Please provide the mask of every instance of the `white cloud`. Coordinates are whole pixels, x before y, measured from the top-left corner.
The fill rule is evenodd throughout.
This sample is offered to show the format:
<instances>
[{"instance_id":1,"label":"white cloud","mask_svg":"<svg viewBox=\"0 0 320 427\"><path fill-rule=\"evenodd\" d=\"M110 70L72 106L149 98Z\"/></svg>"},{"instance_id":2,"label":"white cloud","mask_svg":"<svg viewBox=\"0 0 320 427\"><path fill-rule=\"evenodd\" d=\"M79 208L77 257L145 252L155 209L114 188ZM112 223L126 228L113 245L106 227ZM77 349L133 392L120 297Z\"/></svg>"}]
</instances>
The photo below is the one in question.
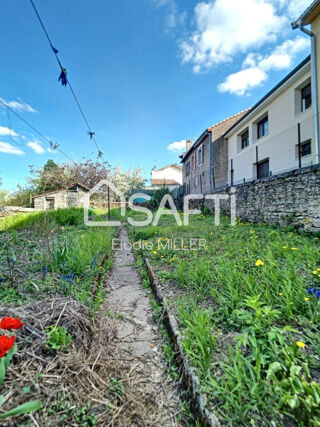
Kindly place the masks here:
<instances>
[{"instance_id":1,"label":"white cloud","mask_svg":"<svg viewBox=\"0 0 320 427\"><path fill-rule=\"evenodd\" d=\"M288 3L288 14L291 20L295 20L299 18L299 17L308 7L311 3L311 0L290 0Z\"/></svg>"},{"instance_id":2,"label":"white cloud","mask_svg":"<svg viewBox=\"0 0 320 427\"><path fill-rule=\"evenodd\" d=\"M252 53L248 54L242 65L243 70L229 75L224 82L217 86L220 92L227 92L238 95L245 95L252 89L262 84L268 78L267 71L286 69L291 67L297 54L309 48L310 42L309 40L300 36L293 40L287 40L275 48L272 53L264 56L260 54L256 54Z\"/></svg>"},{"instance_id":3,"label":"white cloud","mask_svg":"<svg viewBox=\"0 0 320 427\"><path fill-rule=\"evenodd\" d=\"M0 100L7 104L9 107L15 110L35 113L36 111L32 106L22 101L8 101L2 98L0 98Z\"/></svg>"},{"instance_id":4,"label":"white cloud","mask_svg":"<svg viewBox=\"0 0 320 427\"><path fill-rule=\"evenodd\" d=\"M17 133L10 129L6 127L0 126L0 136L18 136Z\"/></svg>"},{"instance_id":5,"label":"white cloud","mask_svg":"<svg viewBox=\"0 0 320 427\"><path fill-rule=\"evenodd\" d=\"M257 67L253 67L245 69L233 74L229 75L224 82L218 85L218 90L221 92L228 92L232 94L240 95L244 95L251 89L262 84L267 78L267 74L263 71Z\"/></svg>"},{"instance_id":6,"label":"white cloud","mask_svg":"<svg viewBox=\"0 0 320 427\"><path fill-rule=\"evenodd\" d=\"M159 9L163 9L165 14L164 21L164 29L166 33L171 33L175 30L182 27L186 20L187 15L185 11L181 12L180 11L178 6L176 0L150 0L152 5Z\"/></svg>"},{"instance_id":7,"label":"white cloud","mask_svg":"<svg viewBox=\"0 0 320 427\"><path fill-rule=\"evenodd\" d=\"M186 40L181 43L182 58L183 62L191 62L194 66L194 71L198 72L214 65L227 62L232 61L235 55L248 52L252 47L256 48L266 43L275 42L279 33L288 22L287 18L278 14L274 5L268 0L215 0L217 1L201 2L196 5L195 10L196 31Z\"/></svg>"},{"instance_id":8,"label":"white cloud","mask_svg":"<svg viewBox=\"0 0 320 427\"><path fill-rule=\"evenodd\" d=\"M182 140L180 141L174 142L168 145L167 148L170 152L171 151L179 153L182 153L186 151L186 146L187 140Z\"/></svg>"},{"instance_id":9,"label":"white cloud","mask_svg":"<svg viewBox=\"0 0 320 427\"><path fill-rule=\"evenodd\" d=\"M0 152L8 154L23 155L24 153L22 150L9 143L4 142L0 142Z\"/></svg>"},{"instance_id":10,"label":"white cloud","mask_svg":"<svg viewBox=\"0 0 320 427\"><path fill-rule=\"evenodd\" d=\"M45 153L45 150L39 142L27 142L27 146L28 146L37 154L41 154Z\"/></svg>"}]
</instances>

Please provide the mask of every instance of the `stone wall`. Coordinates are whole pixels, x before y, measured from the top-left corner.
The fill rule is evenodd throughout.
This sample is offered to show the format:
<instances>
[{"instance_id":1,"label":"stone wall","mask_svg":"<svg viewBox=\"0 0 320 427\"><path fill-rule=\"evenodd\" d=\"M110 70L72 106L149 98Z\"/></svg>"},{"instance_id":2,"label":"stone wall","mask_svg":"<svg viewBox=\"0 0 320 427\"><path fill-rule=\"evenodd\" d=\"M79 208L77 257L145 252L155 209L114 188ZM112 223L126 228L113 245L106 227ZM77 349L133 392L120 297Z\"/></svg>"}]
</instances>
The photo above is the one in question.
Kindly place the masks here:
<instances>
[{"instance_id":1,"label":"stone wall","mask_svg":"<svg viewBox=\"0 0 320 427\"><path fill-rule=\"evenodd\" d=\"M286 225L293 225L294 227L313 232L320 231L320 165L301 169L235 186L236 192L236 216L242 220L253 222L263 222L271 224ZM202 207L207 207L213 210L214 202L211 200L193 201L192 206ZM221 202L222 211L230 212L229 202ZM216 191L214 194L230 193L230 186L224 190ZM179 202L177 198L177 206L181 208L181 197Z\"/></svg>"}]
</instances>

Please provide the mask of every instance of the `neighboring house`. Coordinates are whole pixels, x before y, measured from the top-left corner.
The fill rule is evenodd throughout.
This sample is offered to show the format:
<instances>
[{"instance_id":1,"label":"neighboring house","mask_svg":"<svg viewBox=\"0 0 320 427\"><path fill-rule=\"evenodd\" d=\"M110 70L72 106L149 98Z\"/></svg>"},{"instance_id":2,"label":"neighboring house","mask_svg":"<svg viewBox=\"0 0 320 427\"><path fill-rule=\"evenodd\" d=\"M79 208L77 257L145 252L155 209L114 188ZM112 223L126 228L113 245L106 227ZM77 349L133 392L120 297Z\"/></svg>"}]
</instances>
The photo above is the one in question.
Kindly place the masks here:
<instances>
[{"instance_id":1,"label":"neighboring house","mask_svg":"<svg viewBox=\"0 0 320 427\"><path fill-rule=\"evenodd\" d=\"M181 158L181 162L183 166L183 182L185 194L200 194L209 193L214 190L227 185L228 177L228 148L227 141L224 137L225 132L246 113L246 110L228 118L206 129Z\"/></svg>"},{"instance_id":2,"label":"neighboring house","mask_svg":"<svg viewBox=\"0 0 320 427\"><path fill-rule=\"evenodd\" d=\"M182 185L182 166L175 164L171 164L165 167L152 171L152 176L151 180L153 189L157 189L163 187L167 187L172 190Z\"/></svg>"},{"instance_id":3,"label":"neighboring house","mask_svg":"<svg viewBox=\"0 0 320 427\"><path fill-rule=\"evenodd\" d=\"M292 29L299 29L310 37L311 41L311 67L312 73L311 82L311 86L313 102L313 156L313 160L316 164L320 163L320 139L319 135L320 131L320 120L319 111L320 107L319 102L320 74L320 0L315 0L296 21L292 23ZM311 25L311 31L304 26Z\"/></svg>"},{"instance_id":4,"label":"neighboring house","mask_svg":"<svg viewBox=\"0 0 320 427\"><path fill-rule=\"evenodd\" d=\"M311 76L311 62L309 56L289 74L226 132L225 136L228 140L228 156L229 160L228 175L228 184L231 185L265 177L312 164L313 142L313 122Z\"/></svg>"},{"instance_id":5,"label":"neighboring house","mask_svg":"<svg viewBox=\"0 0 320 427\"><path fill-rule=\"evenodd\" d=\"M60 208L83 207L83 196L91 190L81 184L77 183L73 183L66 188L55 191L49 192L44 193L39 195L33 196L34 206L35 210L52 210Z\"/></svg>"}]
</instances>

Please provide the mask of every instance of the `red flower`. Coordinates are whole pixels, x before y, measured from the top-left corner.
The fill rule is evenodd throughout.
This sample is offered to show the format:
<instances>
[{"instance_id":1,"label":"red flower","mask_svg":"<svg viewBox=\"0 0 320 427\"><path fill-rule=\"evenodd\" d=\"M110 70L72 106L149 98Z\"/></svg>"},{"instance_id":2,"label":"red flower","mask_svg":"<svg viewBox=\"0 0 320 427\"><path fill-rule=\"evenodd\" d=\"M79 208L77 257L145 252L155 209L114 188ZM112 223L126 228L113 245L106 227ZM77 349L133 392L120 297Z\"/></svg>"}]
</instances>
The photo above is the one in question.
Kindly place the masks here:
<instances>
[{"instance_id":1,"label":"red flower","mask_svg":"<svg viewBox=\"0 0 320 427\"><path fill-rule=\"evenodd\" d=\"M0 322L0 328L3 329L17 329L21 328L24 324L24 323L20 321L21 320L17 318L5 317L7 318L3 318Z\"/></svg>"},{"instance_id":2,"label":"red flower","mask_svg":"<svg viewBox=\"0 0 320 427\"><path fill-rule=\"evenodd\" d=\"M1 335L0 338L0 358L1 358L6 355L9 350L13 347L15 341L15 337L13 336L9 337L5 335Z\"/></svg>"}]
</instances>

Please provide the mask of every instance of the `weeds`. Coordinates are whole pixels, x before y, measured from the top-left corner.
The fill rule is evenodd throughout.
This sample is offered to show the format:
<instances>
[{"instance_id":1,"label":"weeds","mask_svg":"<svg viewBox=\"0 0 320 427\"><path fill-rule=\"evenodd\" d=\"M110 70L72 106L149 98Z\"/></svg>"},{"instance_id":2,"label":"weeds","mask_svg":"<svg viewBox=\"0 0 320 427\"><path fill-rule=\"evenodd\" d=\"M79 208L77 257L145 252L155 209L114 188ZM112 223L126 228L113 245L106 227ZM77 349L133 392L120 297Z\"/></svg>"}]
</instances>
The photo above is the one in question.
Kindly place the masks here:
<instances>
[{"instance_id":1,"label":"weeds","mask_svg":"<svg viewBox=\"0 0 320 427\"><path fill-rule=\"evenodd\" d=\"M131 238L135 240L142 239L146 242L144 253L150 260L159 278L164 293L171 307L175 312L182 331L184 349L191 362L196 368L201 381L201 390L208 395L211 408L219 411L220 419L233 425L320 425L319 401L320 349L319 333L320 307L320 274L319 237L295 232L291 229L237 222L236 227L230 227L226 220L218 227L214 227L214 218L207 214L191 218L189 227L177 227L173 220L167 217L161 220L154 234L151 227L141 228L137 234L131 230ZM171 239L182 239L186 241L191 238L201 238L206 240L206 248L196 252L188 249L187 245L181 250L172 250L164 245L158 250L147 249L159 240L165 242Z\"/></svg>"}]
</instances>

